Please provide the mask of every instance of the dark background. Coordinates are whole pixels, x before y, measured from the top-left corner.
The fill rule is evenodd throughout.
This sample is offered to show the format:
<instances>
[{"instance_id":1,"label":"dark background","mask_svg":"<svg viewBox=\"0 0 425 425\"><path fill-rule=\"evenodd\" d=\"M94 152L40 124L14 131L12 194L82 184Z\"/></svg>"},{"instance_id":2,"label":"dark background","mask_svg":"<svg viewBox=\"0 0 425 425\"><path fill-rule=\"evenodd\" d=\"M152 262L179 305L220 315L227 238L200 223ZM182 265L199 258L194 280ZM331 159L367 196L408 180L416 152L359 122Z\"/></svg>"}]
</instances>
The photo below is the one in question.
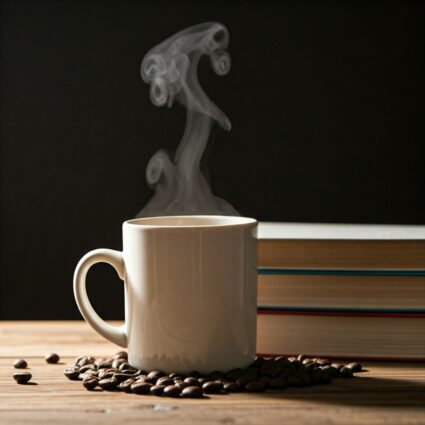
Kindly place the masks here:
<instances>
[{"instance_id":1,"label":"dark background","mask_svg":"<svg viewBox=\"0 0 425 425\"><path fill-rule=\"evenodd\" d=\"M148 89L139 76L140 61L149 49L177 31L200 22L214 20L224 23L230 32L231 73L221 78L215 75L205 60L200 67L200 79L207 93L232 120L232 132L216 132L213 149L209 149L208 166L214 192L234 205L244 215L274 221L425 224L424 83L423 7L413 2L207 2L140 2L60 1L3 2L1 9L1 256L0 319L80 319L72 294L72 274L77 261L86 251L100 247L121 249L121 222L135 216L152 195L143 177L148 160L160 147L175 149L184 127L184 110L177 105L171 109L153 107L149 100ZM112 269L101 265L90 273L88 287L95 307L104 318L123 317L122 285Z\"/></svg>"}]
</instances>

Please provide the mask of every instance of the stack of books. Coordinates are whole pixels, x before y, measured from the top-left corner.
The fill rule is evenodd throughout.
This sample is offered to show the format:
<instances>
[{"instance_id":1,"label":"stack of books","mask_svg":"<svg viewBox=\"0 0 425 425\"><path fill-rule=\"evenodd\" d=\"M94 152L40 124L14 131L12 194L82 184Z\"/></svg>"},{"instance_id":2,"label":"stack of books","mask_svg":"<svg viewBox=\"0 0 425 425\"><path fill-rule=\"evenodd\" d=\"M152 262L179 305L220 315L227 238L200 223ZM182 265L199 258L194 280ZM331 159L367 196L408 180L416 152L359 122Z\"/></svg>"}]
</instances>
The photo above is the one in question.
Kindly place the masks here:
<instances>
[{"instance_id":1,"label":"stack of books","mask_svg":"<svg viewBox=\"0 0 425 425\"><path fill-rule=\"evenodd\" d=\"M258 229L258 292L257 349L260 355L292 355L303 353L307 355L344 359L355 358L360 359L425 361L425 226L310 224L276 223L260 222Z\"/></svg>"}]
</instances>

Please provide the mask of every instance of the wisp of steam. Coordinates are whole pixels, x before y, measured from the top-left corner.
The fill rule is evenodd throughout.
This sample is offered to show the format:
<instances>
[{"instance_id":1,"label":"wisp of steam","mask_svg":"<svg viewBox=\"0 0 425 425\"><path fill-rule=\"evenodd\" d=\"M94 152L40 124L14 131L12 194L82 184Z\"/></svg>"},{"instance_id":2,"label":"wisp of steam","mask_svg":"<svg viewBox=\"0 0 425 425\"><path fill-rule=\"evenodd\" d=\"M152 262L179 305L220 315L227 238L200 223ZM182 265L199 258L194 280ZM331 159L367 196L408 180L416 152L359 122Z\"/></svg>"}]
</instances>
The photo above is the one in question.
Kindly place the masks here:
<instances>
[{"instance_id":1,"label":"wisp of steam","mask_svg":"<svg viewBox=\"0 0 425 425\"><path fill-rule=\"evenodd\" d=\"M164 149L156 152L147 165L146 174L147 182L155 191L153 197L136 217L142 217L164 215L182 215L205 214L240 215L227 201L214 196L205 177L201 171L200 165L203 154L207 145L211 128L215 120L224 129L228 131L232 128L229 119L208 97L200 85L197 76L197 66L202 55L209 56L212 67L216 74L222 76L229 72L231 64L230 55L225 51L229 41L229 35L225 26L214 21L193 26L177 33L152 49L145 56L141 65L141 75L144 81L150 85L150 98L156 106L171 106L175 99L186 107L187 113L185 132L172 159Z\"/></svg>"}]
</instances>

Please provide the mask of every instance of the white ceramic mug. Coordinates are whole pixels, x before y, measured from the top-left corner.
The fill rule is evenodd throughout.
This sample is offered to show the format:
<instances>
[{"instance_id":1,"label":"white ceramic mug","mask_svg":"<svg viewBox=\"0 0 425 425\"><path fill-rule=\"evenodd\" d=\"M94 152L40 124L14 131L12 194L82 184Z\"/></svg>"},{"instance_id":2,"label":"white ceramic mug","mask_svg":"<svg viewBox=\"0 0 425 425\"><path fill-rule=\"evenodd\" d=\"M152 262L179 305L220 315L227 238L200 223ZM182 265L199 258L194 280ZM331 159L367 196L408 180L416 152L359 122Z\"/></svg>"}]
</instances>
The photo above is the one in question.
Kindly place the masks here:
<instances>
[{"instance_id":1,"label":"white ceramic mug","mask_svg":"<svg viewBox=\"0 0 425 425\"><path fill-rule=\"evenodd\" d=\"M86 321L101 335L122 347L128 347L129 363L141 369L186 373L196 369L202 373L247 366L255 358L256 350L256 232L257 221L250 218L223 216L175 216L145 218L126 221L123 225L123 252L106 249L97 249L86 254L77 265L74 276L74 293L79 308ZM112 326L101 319L94 310L87 296L85 280L89 267L100 262L105 262L113 266L125 284L125 323L122 327Z\"/></svg>"}]
</instances>

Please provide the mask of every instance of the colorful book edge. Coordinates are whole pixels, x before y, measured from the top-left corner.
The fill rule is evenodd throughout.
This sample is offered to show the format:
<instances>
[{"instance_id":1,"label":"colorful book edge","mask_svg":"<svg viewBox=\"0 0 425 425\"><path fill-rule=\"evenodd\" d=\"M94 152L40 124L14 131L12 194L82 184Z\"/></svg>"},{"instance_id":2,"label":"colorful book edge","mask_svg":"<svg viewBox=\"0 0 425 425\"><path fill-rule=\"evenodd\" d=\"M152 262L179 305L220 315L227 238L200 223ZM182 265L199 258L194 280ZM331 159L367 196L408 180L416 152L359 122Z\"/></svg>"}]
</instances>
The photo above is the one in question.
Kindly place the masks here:
<instances>
[{"instance_id":1,"label":"colorful book edge","mask_svg":"<svg viewBox=\"0 0 425 425\"><path fill-rule=\"evenodd\" d=\"M318 275L341 276L404 276L418 277L425 276L425 270L353 270L331 269L296 269L274 268L269 268L257 267L257 275Z\"/></svg>"},{"instance_id":2,"label":"colorful book edge","mask_svg":"<svg viewBox=\"0 0 425 425\"><path fill-rule=\"evenodd\" d=\"M312 308L302 310L294 308L287 309L279 308L263 308L259 307L257 310L257 314L277 315L306 315L329 316L349 316L372 317L388 317L411 318L425 318L425 313L421 308L419 312L408 312L404 311L396 312L374 311L373 309L370 311L366 310L340 309L333 309L327 308L322 310L310 309Z\"/></svg>"}]
</instances>

